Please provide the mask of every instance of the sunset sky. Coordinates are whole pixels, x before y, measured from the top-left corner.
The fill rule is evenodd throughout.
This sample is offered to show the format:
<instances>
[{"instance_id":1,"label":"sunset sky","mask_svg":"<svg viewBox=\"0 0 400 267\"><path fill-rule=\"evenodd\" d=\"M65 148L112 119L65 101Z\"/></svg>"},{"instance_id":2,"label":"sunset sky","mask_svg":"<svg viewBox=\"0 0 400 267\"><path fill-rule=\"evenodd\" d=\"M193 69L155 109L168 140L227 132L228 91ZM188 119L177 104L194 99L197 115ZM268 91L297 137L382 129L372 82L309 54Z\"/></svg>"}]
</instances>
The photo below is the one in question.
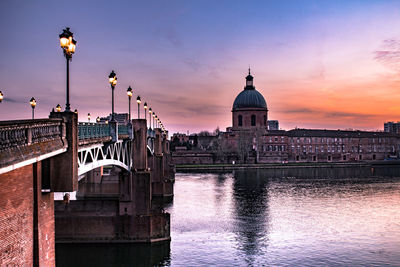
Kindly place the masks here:
<instances>
[{"instance_id":1,"label":"sunset sky","mask_svg":"<svg viewBox=\"0 0 400 267\"><path fill-rule=\"evenodd\" d=\"M23 119L31 117L29 99L33 96L37 99L36 117L47 117L51 109L58 104L65 106L65 63L58 37L64 27L69 26L78 42L70 67L71 107L78 109L81 121L87 121L86 115L89 111L93 118L111 113L111 89L106 80L112 69L117 73L118 83L115 93L116 112L128 112L127 86L132 86L135 98L139 94L153 109L170 132L213 130L218 126L223 129L231 125L231 110L234 99L243 89L248 66L251 66L255 86L265 97L269 111L269 119L279 120L281 128L288 130L296 127L307 128L383 130L383 121L400 121L400 1L140 1L37 1L1 0L0 5L0 89L6 98L0 105L0 120ZM133 104L133 117L137 116L137 105Z\"/></svg>"}]
</instances>

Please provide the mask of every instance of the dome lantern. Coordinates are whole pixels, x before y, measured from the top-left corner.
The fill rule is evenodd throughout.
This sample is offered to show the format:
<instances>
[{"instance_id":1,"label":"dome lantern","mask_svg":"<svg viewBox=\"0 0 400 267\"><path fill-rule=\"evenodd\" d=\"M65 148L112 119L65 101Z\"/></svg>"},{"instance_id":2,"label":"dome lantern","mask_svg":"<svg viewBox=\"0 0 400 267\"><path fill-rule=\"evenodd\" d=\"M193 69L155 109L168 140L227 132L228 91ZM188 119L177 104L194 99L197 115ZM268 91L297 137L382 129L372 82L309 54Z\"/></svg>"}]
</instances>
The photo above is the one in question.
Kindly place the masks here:
<instances>
[{"instance_id":1,"label":"dome lantern","mask_svg":"<svg viewBox=\"0 0 400 267\"><path fill-rule=\"evenodd\" d=\"M250 68L248 69L249 71L249 73L247 77L246 78L246 85L245 89L249 90L250 89L255 89L253 85L253 77L250 72Z\"/></svg>"}]
</instances>

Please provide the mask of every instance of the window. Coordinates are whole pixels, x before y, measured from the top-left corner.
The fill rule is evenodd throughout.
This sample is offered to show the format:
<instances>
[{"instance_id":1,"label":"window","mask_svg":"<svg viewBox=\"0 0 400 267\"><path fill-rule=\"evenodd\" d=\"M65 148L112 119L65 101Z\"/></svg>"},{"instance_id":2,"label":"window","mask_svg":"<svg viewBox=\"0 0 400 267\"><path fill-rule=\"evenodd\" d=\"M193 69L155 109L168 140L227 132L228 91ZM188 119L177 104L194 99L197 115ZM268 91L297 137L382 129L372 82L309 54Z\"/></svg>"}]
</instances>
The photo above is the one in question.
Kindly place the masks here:
<instances>
[{"instance_id":1,"label":"window","mask_svg":"<svg viewBox=\"0 0 400 267\"><path fill-rule=\"evenodd\" d=\"M343 155L343 161L346 161L346 155Z\"/></svg>"},{"instance_id":2,"label":"window","mask_svg":"<svg viewBox=\"0 0 400 267\"><path fill-rule=\"evenodd\" d=\"M238 118L238 126L242 126L242 115L239 115Z\"/></svg>"},{"instance_id":3,"label":"window","mask_svg":"<svg viewBox=\"0 0 400 267\"><path fill-rule=\"evenodd\" d=\"M313 156L313 161L316 161L316 156Z\"/></svg>"},{"instance_id":4,"label":"window","mask_svg":"<svg viewBox=\"0 0 400 267\"><path fill-rule=\"evenodd\" d=\"M373 154L372 159L375 160L376 160L376 156L377 155Z\"/></svg>"},{"instance_id":5,"label":"window","mask_svg":"<svg viewBox=\"0 0 400 267\"><path fill-rule=\"evenodd\" d=\"M251 115L251 126L256 126L256 117L253 113L253 115Z\"/></svg>"},{"instance_id":6,"label":"window","mask_svg":"<svg viewBox=\"0 0 400 267\"><path fill-rule=\"evenodd\" d=\"M265 114L264 116L264 126L268 125L267 124L267 118Z\"/></svg>"},{"instance_id":7,"label":"window","mask_svg":"<svg viewBox=\"0 0 400 267\"><path fill-rule=\"evenodd\" d=\"M328 156L328 161L331 161L331 156Z\"/></svg>"}]
</instances>

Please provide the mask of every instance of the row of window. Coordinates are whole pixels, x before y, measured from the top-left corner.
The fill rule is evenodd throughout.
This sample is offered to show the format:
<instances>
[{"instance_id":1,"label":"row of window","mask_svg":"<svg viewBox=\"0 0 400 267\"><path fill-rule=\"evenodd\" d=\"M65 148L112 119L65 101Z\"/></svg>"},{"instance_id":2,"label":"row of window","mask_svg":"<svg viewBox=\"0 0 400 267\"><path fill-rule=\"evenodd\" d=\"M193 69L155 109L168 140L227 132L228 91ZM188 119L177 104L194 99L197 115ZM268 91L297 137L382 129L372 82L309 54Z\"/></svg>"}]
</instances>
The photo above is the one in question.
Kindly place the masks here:
<instances>
[{"instance_id":1,"label":"row of window","mask_svg":"<svg viewBox=\"0 0 400 267\"><path fill-rule=\"evenodd\" d=\"M319 151L322 153L326 152L331 153L335 153L335 150L338 154L339 153L343 152L344 154L346 151L346 146L345 145L337 146L338 147L332 146L316 146L314 147L310 145L311 146L302 146L298 145L297 148L297 152L301 151L304 153L308 153L306 152L313 153L313 152L318 153ZM368 146L364 147L364 149L368 151L369 152L395 152L395 147L393 146L386 147L378 146L374 146ZM347 152L363 152L363 147L362 145L358 146L350 146L352 147L347 150ZM296 148L293 144L291 147L292 152L295 152Z\"/></svg>"},{"instance_id":2,"label":"row of window","mask_svg":"<svg viewBox=\"0 0 400 267\"><path fill-rule=\"evenodd\" d=\"M297 137L298 138L294 137L295 138L290 138L290 142L293 143L295 142L300 143L301 140L304 143L312 143L310 142L317 143L324 143L326 142L327 144L332 143L342 143L347 141L348 142L358 141L361 139L366 139L364 138L319 138L315 137L311 138L301 137L303 138ZM372 143L388 143L390 142L390 138L372 138Z\"/></svg>"},{"instance_id":3,"label":"row of window","mask_svg":"<svg viewBox=\"0 0 400 267\"><path fill-rule=\"evenodd\" d=\"M325 159L328 161L332 161L332 156L328 155L326 158L322 158L323 161ZM347 155L342 155L341 159L344 161L348 160ZM358 155L358 160L363 160L363 155ZM377 158L375 154L372 155L372 160L376 160ZM296 161L300 161L301 159L299 155L296 156ZM317 161L317 157L318 156L313 156L312 159L313 161ZM320 158L318 158L320 160L322 159ZM387 156L390 157L390 155Z\"/></svg>"},{"instance_id":4,"label":"row of window","mask_svg":"<svg viewBox=\"0 0 400 267\"><path fill-rule=\"evenodd\" d=\"M251 126L256 126L256 115L252 114L251 117ZM243 117L242 115L238 115L238 126L243 126ZM264 115L264 126L268 125L267 124L267 117L268 116Z\"/></svg>"}]
</instances>

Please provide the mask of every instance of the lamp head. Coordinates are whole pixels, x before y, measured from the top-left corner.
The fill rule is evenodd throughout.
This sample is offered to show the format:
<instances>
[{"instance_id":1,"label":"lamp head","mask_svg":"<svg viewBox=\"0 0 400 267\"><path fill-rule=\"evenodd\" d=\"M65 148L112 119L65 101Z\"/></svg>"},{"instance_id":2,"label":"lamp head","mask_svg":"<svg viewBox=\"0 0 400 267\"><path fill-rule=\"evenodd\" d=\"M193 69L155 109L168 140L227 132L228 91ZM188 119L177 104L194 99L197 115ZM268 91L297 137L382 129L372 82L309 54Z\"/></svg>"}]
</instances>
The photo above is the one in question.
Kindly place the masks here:
<instances>
[{"instance_id":1,"label":"lamp head","mask_svg":"<svg viewBox=\"0 0 400 267\"><path fill-rule=\"evenodd\" d=\"M35 108L36 104L37 104L35 99L33 96L30 100L30 104L32 108Z\"/></svg>"},{"instance_id":2,"label":"lamp head","mask_svg":"<svg viewBox=\"0 0 400 267\"><path fill-rule=\"evenodd\" d=\"M113 86L117 85L116 84L116 79L117 81L116 75L113 69L109 76L109 83Z\"/></svg>"},{"instance_id":3,"label":"lamp head","mask_svg":"<svg viewBox=\"0 0 400 267\"><path fill-rule=\"evenodd\" d=\"M129 86L127 90L127 94L129 98L130 99L133 95L133 91L131 87Z\"/></svg>"}]
</instances>

